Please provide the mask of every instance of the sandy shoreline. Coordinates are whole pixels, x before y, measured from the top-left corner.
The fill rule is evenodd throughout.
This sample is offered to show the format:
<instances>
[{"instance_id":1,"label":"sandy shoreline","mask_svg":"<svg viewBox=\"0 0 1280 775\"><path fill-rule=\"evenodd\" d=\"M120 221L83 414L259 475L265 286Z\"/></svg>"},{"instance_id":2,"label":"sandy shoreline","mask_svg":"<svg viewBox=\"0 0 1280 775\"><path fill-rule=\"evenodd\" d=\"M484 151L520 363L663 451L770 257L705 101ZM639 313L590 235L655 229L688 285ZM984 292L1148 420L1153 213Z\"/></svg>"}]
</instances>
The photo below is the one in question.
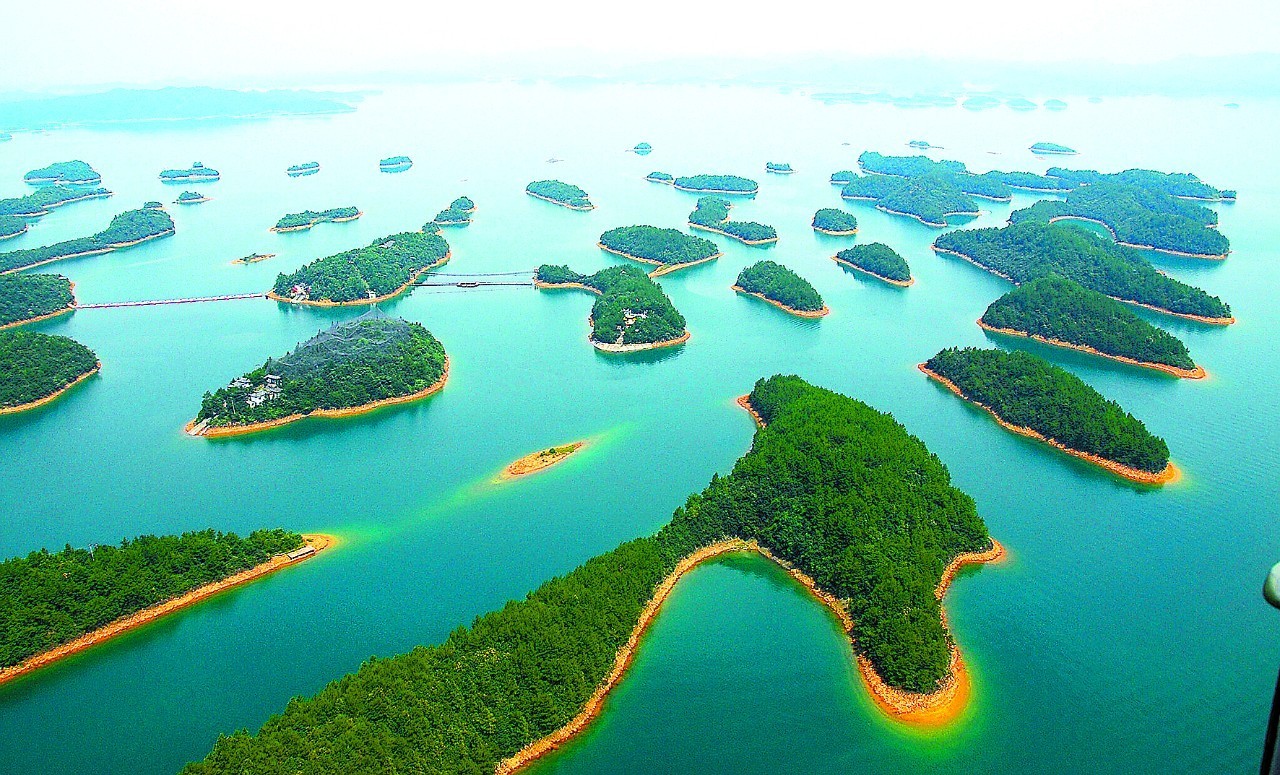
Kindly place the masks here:
<instances>
[{"instance_id":1,"label":"sandy shoreline","mask_svg":"<svg viewBox=\"0 0 1280 775\"><path fill-rule=\"evenodd\" d=\"M926 364L920 363L917 368L929 377L937 381L967 402L982 409L992 416L1001 426L1017 434L1036 439L1072 456L1085 460L1126 479L1143 484L1161 485L1177 481L1181 475L1180 471L1173 462L1169 461L1164 469L1157 473L1153 473L1122 464L1091 453L1073 449L1045 436L1032 428L1013 425L1002 418L992 409L967 397L955 383L927 368Z\"/></svg>"},{"instance_id":2,"label":"sandy shoreline","mask_svg":"<svg viewBox=\"0 0 1280 775\"><path fill-rule=\"evenodd\" d=\"M25 222L23 224L23 228L16 232L9 234L0 235L0 241L18 237L28 232L30 228L30 224ZM18 218L22 216L14 216Z\"/></svg>"},{"instance_id":3,"label":"sandy shoreline","mask_svg":"<svg viewBox=\"0 0 1280 775\"><path fill-rule=\"evenodd\" d=\"M499 476L499 480L508 480L533 474L547 469L567 459L586 445L586 441L575 441L571 443L549 448L532 453L510 463Z\"/></svg>"},{"instance_id":4,"label":"sandy shoreline","mask_svg":"<svg viewBox=\"0 0 1280 775\"><path fill-rule=\"evenodd\" d=\"M691 333L686 329L682 335L674 339L664 340L648 343L624 344L601 342L589 337L590 342L598 351L615 354L636 352L680 345L686 343L691 337Z\"/></svg>"},{"instance_id":5,"label":"sandy shoreline","mask_svg":"<svg viewBox=\"0 0 1280 775\"><path fill-rule=\"evenodd\" d=\"M594 204L583 207L564 202L526 190L526 194L537 199L544 201L575 211L588 211L596 209Z\"/></svg>"},{"instance_id":6,"label":"sandy shoreline","mask_svg":"<svg viewBox=\"0 0 1280 775\"><path fill-rule=\"evenodd\" d=\"M104 642L161 617L192 605L221 592L257 579L288 566L300 563L337 544L336 537L324 534L304 534L304 543L315 548L314 553L292 560L284 554L276 555L265 562L216 582L201 586L178 597L136 612L54 648L36 655L19 664L0 670L0 684L4 683Z\"/></svg>"},{"instance_id":7,"label":"sandy shoreline","mask_svg":"<svg viewBox=\"0 0 1280 775\"><path fill-rule=\"evenodd\" d=\"M790 314L804 318L819 318L830 314L830 309L824 304L822 308L818 310L810 311L797 309L786 305L776 300L770 299L759 293L749 291L735 284L731 288L738 293L754 297L774 306Z\"/></svg>"},{"instance_id":8,"label":"sandy shoreline","mask_svg":"<svg viewBox=\"0 0 1280 775\"><path fill-rule=\"evenodd\" d=\"M363 211L358 211L355 215L333 218L319 218L304 224L300 224L296 226L279 227L277 226L270 227L268 231L276 233L285 233L306 230L308 230L322 223L339 223L352 221L357 219L363 215ZM191 201L208 201L208 198L198 200L188 200Z\"/></svg>"},{"instance_id":9,"label":"sandy shoreline","mask_svg":"<svg viewBox=\"0 0 1280 775\"><path fill-rule=\"evenodd\" d=\"M176 233L175 229L169 229L165 231L144 237L140 239L121 243L111 243L101 248L64 255L53 256L34 263L0 271L0 274L8 274L41 266L61 260L105 254L113 251L130 247L156 239L172 235Z\"/></svg>"},{"instance_id":10,"label":"sandy shoreline","mask_svg":"<svg viewBox=\"0 0 1280 775\"><path fill-rule=\"evenodd\" d=\"M451 258L451 250L440 259L434 263L412 274L408 280L402 285L385 295L362 299L340 302L325 300L296 300L276 294L273 290L267 292L266 297L284 303L322 307L353 306L376 304L397 297L406 291L424 274L447 263Z\"/></svg>"},{"instance_id":11,"label":"sandy shoreline","mask_svg":"<svg viewBox=\"0 0 1280 775\"><path fill-rule=\"evenodd\" d=\"M914 218L924 225L936 228L946 228L948 225L945 219L954 216L978 216L982 214L977 211L968 212L964 211L951 212L943 213L943 222L934 222L926 220L921 216L911 213L891 209L877 204L876 209L886 213Z\"/></svg>"},{"instance_id":12,"label":"sandy shoreline","mask_svg":"<svg viewBox=\"0 0 1280 775\"><path fill-rule=\"evenodd\" d=\"M97 361L93 368L51 394L35 401L10 407L0 408L0 415L16 413L30 410L49 403L55 400L76 386L99 372L101 368L101 362Z\"/></svg>"},{"instance_id":13,"label":"sandy shoreline","mask_svg":"<svg viewBox=\"0 0 1280 775\"><path fill-rule=\"evenodd\" d=\"M32 318L16 321L6 324L0 326L0 330L12 328L49 319L74 311L76 308L73 290L73 298L72 303L68 306L52 312Z\"/></svg>"},{"instance_id":14,"label":"sandy shoreline","mask_svg":"<svg viewBox=\"0 0 1280 775\"><path fill-rule=\"evenodd\" d=\"M676 190L707 195L726 195L753 196L758 193L758 187L754 190L749 191L727 190L693 188L681 186L674 182L674 180L670 183ZM664 181L653 181L656 182L666 182Z\"/></svg>"},{"instance_id":15,"label":"sandy shoreline","mask_svg":"<svg viewBox=\"0 0 1280 775\"><path fill-rule=\"evenodd\" d=\"M719 252L695 261L669 264L653 259L641 257L608 247L601 242L597 242L597 248L614 255L641 263L658 267L649 273L650 277L656 277L723 257L723 253Z\"/></svg>"},{"instance_id":16,"label":"sandy shoreline","mask_svg":"<svg viewBox=\"0 0 1280 775\"><path fill-rule=\"evenodd\" d=\"M442 376L437 381L420 391L402 396L392 397L357 406L338 409L318 409L308 413L290 415L272 420L244 425L209 427L202 422L193 419L184 426L184 433L196 437L215 438L242 435L282 426L306 418L317 417L336 418L367 413L382 407L411 402L428 396L442 389L449 378L450 362L446 355Z\"/></svg>"},{"instance_id":17,"label":"sandy shoreline","mask_svg":"<svg viewBox=\"0 0 1280 775\"><path fill-rule=\"evenodd\" d=\"M1208 254L1192 253L1149 245L1121 241L1114 228L1105 222L1097 219L1075 215L1063 215L1050 218L1048 224L1063 221L1078 221L1092 223L1104 227L1110 234L1117 245L1171 255L1208 260L1223 261L1227 259L1229 253L1219 254ZM1217 228L1211 226L1207 228Z\"/></svg>"},{"instance_id":18,"label":"sandy shoreline","mask_svg":"<svg viewBox=\"0 0 1280 775\"><path fill-rule=\"evenodd\" d=\"M824 228L816 226L812 226L813 230L822 234L830 236L852 236L858 234L858 229L846 230L841 231L824 229Z\"/></svg>"},{"instance_id":19,"label":"sandy shoreline","mask_svg":"<svg viewBox=\"0 0 1280 775\"><path fill-rule=\"evenodd\" d=\"M691 222L688 223L689 228L703 230L719 234L736 240L746 245L753 246L772 244L778 242L778 236L760 240L750 240L727 232L717 228Z\"/></svg>"},{"instance_id":20,"label":"sandy shoreline","mask_svg":"<svg viewBox=\"0 0 1280 775\"><path fill-rule=\"evenodd\" d=\"M994 327L979 319L976 323L984 330L1006 335L1032 339L1048 345L1070 349L1095 355L1131 365L1157 370L1179 377L1189 379L1204 379L1208 374L1203 367L1197 365L1194 369L1187 369L1160 363L1141 361L1124 356L1105 353L1087 345L1076 344L1014 329Z\"/></svg>"},{"instance_id":21,"label":"sandy shoreline","mask_svg":"<svg viewBox=\"0 0 1280 775\"><path fill-rule=\"evenodd\" d=\"M832 256L832 260L838 264L866 274L889 284L899 287L909 287L915 283L914 277L910 277L905 281L897 280L886 277L877 273L848 261L842 259L837 256Z\"/></svg>"}]
</instances>

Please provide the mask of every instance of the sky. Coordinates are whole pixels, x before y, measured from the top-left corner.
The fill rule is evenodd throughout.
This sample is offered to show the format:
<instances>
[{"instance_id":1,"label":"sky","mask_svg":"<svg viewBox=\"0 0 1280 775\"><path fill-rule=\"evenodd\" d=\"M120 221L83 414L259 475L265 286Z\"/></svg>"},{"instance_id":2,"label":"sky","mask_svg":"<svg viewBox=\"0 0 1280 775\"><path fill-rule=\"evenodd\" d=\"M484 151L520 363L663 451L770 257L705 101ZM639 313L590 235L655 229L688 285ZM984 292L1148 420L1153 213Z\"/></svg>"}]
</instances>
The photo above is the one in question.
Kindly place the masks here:
<instances>
[{"instance_id":1,"label":"sky","mask_svg":"<svg viewBox=\"0 0 1280 775\"><path fill-rule=\"evenodd\" d=\"M1038 62L1087 59L1143 64L1180 56L1280 52L1280 3L1273 0L1057 0L981 0L969 2L926 0L789 0L783 3L647 0L643 2L502 0L311 2L275 0L216 0L212 2L61 0L15 3L4 11L5 32L0 50L0 90L48 90L111 84L256 86L285 85L338 73L426 73L502 57L512 60L554 51L589 74L606 63L634 63L688 56L781 58L809 55L868 58L930 56Z\"/></svg>"}]
</instances>

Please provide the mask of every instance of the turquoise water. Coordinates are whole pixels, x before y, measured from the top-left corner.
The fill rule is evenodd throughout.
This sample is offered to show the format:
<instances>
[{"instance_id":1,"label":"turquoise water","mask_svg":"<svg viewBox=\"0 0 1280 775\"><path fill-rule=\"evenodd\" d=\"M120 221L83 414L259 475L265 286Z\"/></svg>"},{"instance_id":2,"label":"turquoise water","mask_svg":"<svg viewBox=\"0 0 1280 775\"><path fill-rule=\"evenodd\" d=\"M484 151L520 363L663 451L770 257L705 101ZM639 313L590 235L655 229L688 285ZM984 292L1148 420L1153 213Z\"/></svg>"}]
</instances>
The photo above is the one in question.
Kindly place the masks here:
<instances>
[{"instance_id":1,"label":"turquoise water","mask_svg":"<svg viewBox=\"0 0 1280 775\"><path fill-rule=\"evenodd\" d=\"M455 273L526 270L548 260L588 272L620 261L593 247L602 230L634 223L681 227L696 197L641 180L647 171L739 173L759 179L761 194L736 206L735 217L774 224L782 238L776 248L749 248L722 237L723 259L661 278L694 335L686 347L624 357L599 355L586 341L591 296L516 288L463 291L422 288L383 309L423 323L445 344L453 363L449 385L433 398L356 418L306 421L263 435L212 441L182 435L203 394L356 310L293 309L263 300L85 311L37 325L93 347L103 372L50 406L0 420L0 555L211 526L242 531L273 525L340 534L340 550L200 605L0 689L0 772L169 772L204 754L220 733L257 726L295 695L309 694L368 659L439 641L452 629L625 540L651 531L749 447L752 423L732 402L761 376L789 371L892 412L948 465L1013 559L963 576L947 599L953 628L975 675L973 706L958 726L925 735L883 721L864 694L836 626L800 589L760 560L724 560L681 583L596 728L542 766L557 771L891 772L931 766L950 770L1249 771L1255 767L1277 662L1280 619L1258 599L1263 573L1280 555L1275 467L1280 431L1271 380L1277 372L1277 186L1266 151L1280 106L1149 99L1084 103L1056 113L836 105L769 90L656 87L568 88L498 85L391 89L344 116L237 123L174 123L17 136L0 148L0 195L22 194L21 173L64 157L90 160L116 196L55 210L6 250L96 232L117 212L194 187L214 201L171 210L179 234L125 252L58 263L84 303L266 290L278 272L398 230L416 229L461 193L479 205L472 227L449 231ZM973 323L1006 283L927 249L937 231L854 204L862 242L887 241L909 260L918 283L899 290L840 268L828 257L850 241L813 234L811 213L840 200L826 178L867 148L893 154L919 136L974 167L1041 170L1063 159L1040 160L1023 149L1041 139L1083 149L1068 166L1186 170L1241 193L1237 205L1215 206L1235 251L1224 264L1158 257L1157 265L1226 299L1241 322L1224 330L1151 314L1151 319L1182 337L1212 376L1198 383L986 335ZM1042 352L1116 399L1166 439L1186 479L1161 491L1137 487L1011 433L924 378L914 367L943 346L992 343ZM785 263L813 282L833 311L823 320L801 320L729 290L740 268L764 256ZM512 458L581 437L596 442L558 468L501 486L492 479ZM599 209L573 213L524 196L526 182L547 176L584 186ZM266 232L283 213L356 204L363 218L287 235ZM223 171L219 183L161 185L156 173L198 160ZM379 174L377 159L405 152L416 164L405 174ZM289 179L285 167L314 158L322 173ZM1011 206L989 203L978 225L1001 224ZM797 175L764 175L765 160L791 162ZM249 267L228 263L254 251L280 255ZM642 139L656 146L647 158L623 152Z\"/></svg>"}]
</instances>

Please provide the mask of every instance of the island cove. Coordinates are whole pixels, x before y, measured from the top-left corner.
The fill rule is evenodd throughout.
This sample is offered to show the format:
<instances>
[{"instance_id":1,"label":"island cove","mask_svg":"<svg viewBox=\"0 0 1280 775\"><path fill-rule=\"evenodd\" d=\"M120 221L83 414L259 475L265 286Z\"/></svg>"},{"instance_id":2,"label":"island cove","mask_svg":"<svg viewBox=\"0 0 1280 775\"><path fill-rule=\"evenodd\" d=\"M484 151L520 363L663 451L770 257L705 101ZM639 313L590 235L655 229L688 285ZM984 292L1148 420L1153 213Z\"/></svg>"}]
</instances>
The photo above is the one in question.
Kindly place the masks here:
<instances>
[{"instance_id":1,"label":"island cove","mask_svg":"<svg viewBox=\"0 0 1280 775\"><path fill-rule=\"evenodd\" d=\"M777 231L771 226L754 222L729 220L731 205L728 201L715 196L705 196L698 199L695 209L688 215L688 224L690 228L717 233L737 240L747 245L754 246L768 245L778 242Z\"/></svg>"},{"instance_id":2,"label":"island cove","mask_svg":"<svg viewBox=\"0 0 1280 775\"><path fill-rule=\"evenodd\" d=\"M403 293L424 273L448 262L451 256L448 243L436 232L406 232L378 238L365 247L350 250L318 259L291 273L281 273L267 297L283 302L316 306L367 305L391 299Z\"/></svg>"},{"instance_id":3,"label":"island cove","mask_svg":"<svg viewBox=\"0 0 1280 775\"><path fill-rule=\"evenodd\" d=\"M955 717L967 698L970 678L946 623L940 599L959 566L1001 557L969 497L952 486L945 466L891 417L862 403L786 376L758 381L747 402L763 422L750 449L727 476L715 476L703 492L691 497L656 535L632 540L453 632L443 644L364 664L359 673L334 682L311 699L296 699L252 736L243 730L219 740L207 758L186 768L187 775L241 772L249 762L266 775L339 760L369 771L389 771L411 760L425 771L515 772L587 727L610 690L623 678L644 633L681 577L698 564L731 551L756 551L788 568L857 634L849 642L878 705L901 721L936 725ZM392 708L353 702L378 687L396 686ZM412 708L415 724L401 724L395 707ZM356 737L344 733L354 723L364 731ZM517 656L537 646L537 660ZM565 681L562 675L581 675L583 680ZM457 746L458 734L474 744Z\"/></svg>"},{"instance_id":4,"label":"island cove","mask_svg":"<svg viewBox=\"0 0 1280 775\"><path fill-rule=\"evenodd\" d=\"M199 413L184 429L189 435L213 437L246 434L291 423L307 417L342 417L366 412L384 406L412 401L434 394L446 384L450 363L442 345L422 325L386 316L372 310L357 319L333 325L280 358L274 358L213 393L205 393Z\"/></svg>"},{"instance_id":5,"label":"island cove","mask_svg":"<svg viewBox=\"0 0 1280 775\"><path fill-rule=\"evenodd\" d=\"M114 217L106 229L92 236L63 241L52 245L9 252L0 253L0 274L26 269L65 259L103 254L174 234L175 230L171 217L161 209L144 208L124 212Z\"/></svg>"},{"instance_id":6,"label":"island cove","mask_svg":"<svg viewBox=\"0 0 1280 775\"><path fill-rule=\"evenodd\" d=\"M657 266L649 275L655 277L719 258L722 254L716 245L709 240L685 234L677 230L643 225L614 228L601 234L597 246L606 252L639 262Z\"/></svg>"},{"instance_id":7,"label":"island cove","mask_svg":"<svg viewBox=\"0 0 1280 775\"><path fill-rule=\"evenodd\" d=\"M546 289L571 288L588 291L600 297L593 303L588 322L591 329L588 340L597 350L610 353L626 353L684 344L690 337L684 318L657 284L642 270L632 266L609 267L590 275L579 274L568 267L543 264L535 274L535 286Z\"/></svg>"}]
</instances>

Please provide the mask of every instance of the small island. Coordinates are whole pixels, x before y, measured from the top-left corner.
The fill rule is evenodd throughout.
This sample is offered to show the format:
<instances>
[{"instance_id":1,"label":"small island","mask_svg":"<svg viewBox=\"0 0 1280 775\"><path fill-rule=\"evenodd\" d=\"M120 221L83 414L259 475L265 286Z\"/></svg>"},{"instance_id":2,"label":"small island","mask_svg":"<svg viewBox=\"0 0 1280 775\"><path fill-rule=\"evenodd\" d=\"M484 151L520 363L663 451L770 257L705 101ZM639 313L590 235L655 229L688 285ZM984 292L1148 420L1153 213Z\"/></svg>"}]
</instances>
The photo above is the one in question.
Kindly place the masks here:
<instances>
[{"instance_id":1,"label":"small island","mask_svg":"<svg viewBox=\"0 0 1280 775\"><path fill-rule=\"evenodd\" d=\"M851 236L857 234L858 229L856 217L846 211L835 208L823 208L816 211L811 224L813 229L817 232L831 236Z\"/></svg>"},{"instance_id":2,"label":"small island","mask_svg":"<svg viewBox=\"0 0 1280 775\"><path fill-rule=\"evenodd\" d=\"M680 269L717 259L722 255L715 243L707 239L685 234L677 230L644 225L611 229L603 233L597 244L602 250L631 260L658 266L649 275L655 277Z\"/></svg>"},{"instance_id":3,"label":"small island","mask_svg":"<svg viewBox=\"0 0 1280 775\"><path fill-rule=\"evenodd\" d=\"M758 183L748 178L732 175L699 174L699 175L677 177L672 182L674 188L684 191L698 193L728 195L755 195L758 191Z\"/></svg>"},{"instance_id":4,"label":"small island","mask_svg":"<svg viewBox=\"0 0 1280 775\"><path fill-rule=\"evenodd\" d=\"M442 344L421 325L372 311L357 318L331 326L280 358L269 358L263 365L233 380L229 385L203 397L199 413L184 429L189 435L211 437L247 434L291 423L307 417L341 417L367 412L379 407L417 400L440 390L448 379L449 363Z\"/></svg>"},{"instance_id":5,"label":"small island","mask_svg":"<svg viewBox=\"0 0 1280 775\"><path fill-rule=\"evenodd\" d=\"M1017 285L1054 272L1117 300L1213 325L1227 325L1235 322L1229 306L1216 297L1159 272L1137 250L1118 245L1110 240L1068 223L1050 225L1027 222L1004 227L954 231L937 237L932 248L935 252L964 259Z\"/></svg>"},{"instance_id":6,"label":"small island","mask_svg":"<svg viewBox=\"0 0 1280 775\"><path fill-rule=\"evenodd\" d=\"M593 305L588 322L591 327L589 341L598 350L609 353L626 353L684 344L690 337L684 318L657 284L641 269L631 266L608 267L590 275L579 274L568 267L543 264L535 273L535 285L542 289L573 288L587 291L599 296Z\"/></svg>"},{"instance_id":7,"label":"small island","mask_svg":"<svg viewBox=\"0 0 1280 775\"><path fill-rule=\"evenodd\" d=\"M1086 352L1130 364L1158 370L1183 378L1200 379L1206 376L1205 370L1194 363L1182 341L1141 318L1121 303L1059 275L1047 275L1024 283L991 304L977 323L988 331L1031 338L1044 343Z\"/></svg>"},{"instance_id":8,"label":"small island","mask_svg":"<svg viewBox=\"0 0 1280 775\"><path fill-rule=\"evenodd\" d=\"M734 291L758 298L796 316L810 318L824 317L830 312L817 290L806 280L787 267L769 260L762 260L743 269L732 287Z\"/></svg>"},{"instance_id":9,"label":"small island","mask_svg":"<svg viewBox=\"0 0 1280 775\"><path fill-rule=\"evenodd\" d=\"M510 479L529 475L546 469L565 460L570 456L585 446L585 441L577 441L570 444L552 447L527 455L509 464L501 474L501 479Z\"/></svg>"},{"instance_id":10,"label":"small island","mask_svg":"<svg viewBox=\"0 0 1280 775\"><path fill-rule=\"evenodd\" d=\"M24 182L33 185L59 184L72 185L96 185L101 183L101 177L92 166L81 160L57 162L42 168L29 171L23 177Z\"/></svg>"},{"instance_id":11,"label":"small island","mask_svg":"<svg viewBox=\"0 0 1280 775\"><path fill-rule=\"evenodd\" d=\"M647 142L640 142L628 150L639 155L647 155L652 152L653 148L651 144Z\"/></svg>"},{"instance_id":12,"label":"small island","mask_svg":"<svg viewBox=\"0 0 1280 775\"><path fill-rule=\"evenodd\" d=\"M533 197L571 210L582 211L594 210L594 206L590 201L585 191L577 186L557 180L542 180L531 182L526 189L526 193Z\"/></svg>"},{"instance_id":13,"label":"small island","mask_svg":"<svg viewBox=\"0 0 1280 775\"><path fill-rule=\"evenodd\" d=\"M1142 423L1073 374L1027 352L975 348L946 348L920 366L922 371L964 399L984 409L1008 430L1043 441L1062 451L1095 464L1129 480L1150 484L1163 484L1174 480L1179 472L1170 461L1167 443L1150 433Z\"/></svg>"},{"instance_id":14,"label":"small island","mask_svg":"<svg viewBox=\"0 0 1280 775\"><path fill-rule=\"evenodd\" d=\"M365 305L388 300L406 291L423 273L446 263L451 258L448 243L437 233L408 232L375 239L370 245L321 258L290 273L280 273L268 297L283 302L316 306Z\"/></svg>"},{"instance_id":15,"label":"small island","mask_svg":"<svg viewBox=\"0 0 1280 775\"><path fill-rule=\"evenodd\" d=\"M350 206L329 209L324 211L316 211L306 210L302 212L288 214L280 218L275 225L269 231L281 233L307 230L321 223L337 223L351 221L359 218L363 213L356 207Z\"/></svg>"},{"instance_id":16,"label":"small island","mask_svg":"<svg viewBox=\"0 0 1280 775\"><path fill-rule=\"evenodd\" d=\"M165 206L163 203L157 200L149 200L143 204L143 209L152 209L163 210Z\"/></svg>"},{"instance_id":17,"label":"small island","mask_svg":"<svg viewBox=\"0 0 1280 775\"><path fill-rule=\"evenodd\" d=\"M316 160L289 166L286 171L290 177L296 177L312 175L320 172L320 164Z\"/></svg>"},{"instance_id":18,"label":"small island","mask_svg":"<svg viewBox=\"0 0 1280 775\"><path fill-rule=\"evenodd\" d=\"M645 176L646 181L668 185L674 185L675 178L671 174L658 171L654 171Z\"/></svg>"},{"instance_id":19,"label":"small island","mask_svg":"<svg viewBox=\"0 0 1280 775\"><path fill-rule=\"evenodd\" d=\"M1065 145L1049 142L1037 142L1029 147L1032 152L1039 155L1077 155L1078 151Z\"/></svg>"},{"instance_id":20,"label":"small island","mask_svg":"<svg viewBox=\"0 0 1280 775\"><path fill-rule=\"evenodd\" d=\"M381 159L379 163L379 169L383 172L393 173L406 171L412 167L413 163L409 156L398 155Z\"/></svg>"},{"instance_id":21,"label":"small island","mask_svg":"<svg viewBox=\"0 0 1280 775\"><path fill-rule=\"evenodd\" d=\"M471 216L476 210L476 206L473 200L465 196L453 200L447 209L439 212L431 222L438 226L455 226L464 227L471 223Z\"/></svg>"},{"instance_id":22,"label":"small island","mask_svg":"<svg viewBox=\"0 0 1280 775\"><path fill-rule=\"evenodd\" d=\"M124 212L114 217L106 229L92 236L64 241L53 245L8 252L0 254L0 274L26 269L63 259L101 254L134 246L151 240L169 236L175 233L173 221L165 211L154 209L139 209Z\"/></svg>"},{"instance_id":23,"label":"small island","mask_svg":"<svg viewBox=\"0 0 1280 775\"><path fill-rule=\"evenodd\" d=\"M99 370L100 364L94 352L72 338L17 329L0 331L0 360L5 366L0 372L0 414L14 413L33 409L52 401Z\"/></svg>"},{"instance_id":24,"label":"small island","mask_svg":"<svg viewBox=\"0 0 1280 775\"><path fill-rule=\"evenodd\" d=\"M7 215L0 215L0 240L16 237L29 231L29 223L24 219L17 216Z\"/></svg>"},{"instance_id":25,"label":"small island","mask_svg":"<svg viewBox=\"0 0 1280 775\"><path fill-rule=\"evenodd\" d=\"M766 172L773 174L793 174L795 171L789 163L784 163L766 162Z\"/></svg>"},{"instance_id":26,"label":"small island","mask_svg":"<svg viewBox=\"0 0 1280 775\"><path fill-rule=\"evenodd\" d=\"M188 205L197 204L210 201L210 198L198 192L188 190L181 193L175 201L176 204L183 205Z\"/></svg>"},{"instance_id":27,"label":"small island","mask_svg":"<svg viewBox=\"0 0 1280 775\"><path fill-rule=\"evenodd\" d=\"M912 140L907 143L908 146L914 148L924 150L939 148L926 141L916 139L918 140Z\"/></svg>"},{"instance_id":28,"label":"small island","mask_svg":"<svg viewBox=\"0 0 1280 775\"><path fill-rule=\"evenodd\" d=\"M75 308L74 287L68 278L60 275L31 273L0 274L0 329L8 328L47 319L70 312Z\"/></svg>"},{"instance_id":29,"label":"small island","mask_svg":"<svg viewBox=\"0 0 1280 775\"><path fill-rule=\"evenodd\" d=\"M159 176L160 180L167 183L195 181L200 182L217 181L220 177L220 173L215 169L205 166L200 162L194 162L190 168L184 169L167 169L162 171Z\"/></svg>"},{"instance_id":30,"label":"small island","mask_svg":"<svg viewBox=\"0 0 1280 775\"><path fill-rule=\"evenodd\" d=\"M164 536L145 535L115 544L104 544L85 549L69 547L55 552L44 550L0 562L0 578L6 579L6 594L0 604L0 684L77 653L216 594L315 556L335 542L329 535L304 535L278 529L254 531L244 538L211 530Z\"/></svg>"},{"instance_id":31,"label":"small island","mask_svg":"<svg viewBox=\"0 0 1280 775\"><path fill-rule=\"evenodd\" d=\"M729 216L731 205L727 200L712 196L699 198L694 211L689 214L688 223L690 228L708 231L730 237L750 246L768 245L778 242L778 236L774 227L755 222L743 221L729 221Z\"/></svg>"},{"instance_id":32,"label":"small island","mask_svg":"<svg viewBox=\"0 0 1280 775\"><path fill-rule=\"evenodd\" d=\"M25 218L37 218L46 215L55 208L75 202L112 196L112 192L100 187L90 189L69 187L60 185L52 185L38 189L30 194L20 197L0 199L0 216L15 216Z\"/></svg>"},{"instance_id":33,"label":"small island","mask_svg":"<svg viewBox=\"0 0 1280 775\"><path fill-rule=\"evenodd\" d=\"M273 253L258 253L254 253L237 259L232 260L231 264L236 264L245 265L260 262L274 257L277 255Z\"/></svg>"},{"instance_id":34,"label":"small island","mask_svg":"<svg viewBox=\"0 0 1280 775\"><path fill-rule=\"evenodd\" d=\"M901 255L887 245L878 242L857 246L840 251L832 258L839 264L899 287L908 287L915 283L908 265Z\"/></svg>"}]
</instances>

